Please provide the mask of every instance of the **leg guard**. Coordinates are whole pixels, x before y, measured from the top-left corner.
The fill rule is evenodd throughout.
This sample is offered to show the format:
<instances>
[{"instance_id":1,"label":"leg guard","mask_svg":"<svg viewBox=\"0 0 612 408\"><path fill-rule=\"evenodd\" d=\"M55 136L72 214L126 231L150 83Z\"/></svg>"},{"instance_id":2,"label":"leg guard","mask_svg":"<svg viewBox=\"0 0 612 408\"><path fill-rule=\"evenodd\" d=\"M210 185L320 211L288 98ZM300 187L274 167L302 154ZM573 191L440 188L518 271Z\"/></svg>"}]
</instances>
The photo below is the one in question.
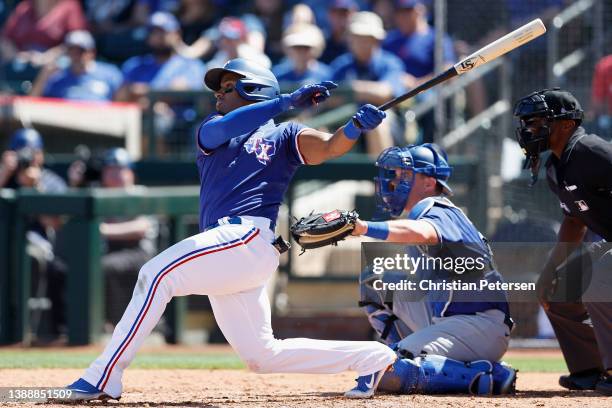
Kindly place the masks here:
<instances>
[{"instance_id":1,"label":"leg guard","mask_svg":"<svg viewBox=\"0 0 612 408\"><path fill-rule=\"evenodd\" d=\"M398 318L387 308L382 305L374 303L365 303L360 303L360 304L365 312L371 325L378 334L383 342L387 344L397 343L402 339L396 323Z\"/></svg>"},{"instance_id":2,"label":"leg guard","mask_svg":"<svg viewBox=\"0 0 612 408\"><path fill-rule=\"evenodd\" d=\"M491 395L493 391L493 366L491 362L483 360L465 363L437 355L428 355L428 356L412 359L402 359L393 364L392 369L384 374L378 389L389 392L398 392L403 394L416 393L426 394L455 393L468 393L480 395Z\"/></svg>"}]
</instances>

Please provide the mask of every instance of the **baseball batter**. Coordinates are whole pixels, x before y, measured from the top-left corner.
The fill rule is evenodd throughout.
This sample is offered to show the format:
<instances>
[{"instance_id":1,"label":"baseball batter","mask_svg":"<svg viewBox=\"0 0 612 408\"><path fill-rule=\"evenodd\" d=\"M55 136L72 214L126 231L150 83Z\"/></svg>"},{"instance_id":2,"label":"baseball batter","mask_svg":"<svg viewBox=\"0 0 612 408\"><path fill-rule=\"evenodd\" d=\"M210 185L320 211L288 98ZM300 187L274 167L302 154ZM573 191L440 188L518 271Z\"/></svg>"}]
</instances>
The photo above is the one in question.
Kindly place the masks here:
<instances>
[{"instance_id":1,"label":"baseball batter","mask_svg":"<svg viewBox=\"0 0 612 408\"><path fill-rule=\"evenodd\" d=\"M477 394L504 394L513 391L516 371L498 362L506 351L513 325L505 293L497 289L470 290L458 289L430 290L422 294L424 298L420 301L403 292L394 291L391 299L371 282L381 275L366 275L362 281L362 305L372 325L384 341L405 357L394 364L392 370L384 374L381 384L383 390L405 393L434 393L471 392ZM376 180L376 198L382 213L398 218L405 210L408 214L407 218L381 222L367 222L358 219L352 235L363 235L389 242L416 244L420 247L408 247L409 255L415 258L421 256L451 260L470 258L476 260L472 271L449 269L445 260L444 267L431 263L417 271L418 280L439 283L457 281L464 282L486 280L489 284L503 281L493 262L493 255L485 239L461 210L445 197L452 193L447 181L451 174L445 152L434 143L402 148L396 147L385 150L378 158L379 176Z\"/></svg>"},{"instance_id":2,"label":"baseball batter","mask_svg":"<svg viewBox=\"0 0 612 408\"><path fill-rule=\"evenodd\" d=\"M208 295L218 324L227 340L251 370L261 373L336 373L352 369L359 374L357 387L347 393L347 397L371 397L384 371L396 360L396 355L388 346L372 341L327 341L302 338L279 340L272 335L270 303L265 290L266 283L279 264L279 251L273 244L276 219L283 196L296 170L303 164L318 164L348 152L362 132L377 128L386 114L371 105L363 105L354 116L361 125L360 130L350 121L331 135L291 122L275 123L273 117L294 108L305 108L325 100L336 85L331 82L304 86L290 94L280 94L278 82L270 71L241 59L233 59L222 68L210 69L205 76L205 84L216 93L216 112L205 119L197 131L197 164L200 176L200 233L175 244L142 266L132 298L109 343L102 354L92 363L81 378L69 386L76 400L119 399L122 392L122 375L146 337L157 323L171 297L194 294Z\"/></svg>"}]
</instances>

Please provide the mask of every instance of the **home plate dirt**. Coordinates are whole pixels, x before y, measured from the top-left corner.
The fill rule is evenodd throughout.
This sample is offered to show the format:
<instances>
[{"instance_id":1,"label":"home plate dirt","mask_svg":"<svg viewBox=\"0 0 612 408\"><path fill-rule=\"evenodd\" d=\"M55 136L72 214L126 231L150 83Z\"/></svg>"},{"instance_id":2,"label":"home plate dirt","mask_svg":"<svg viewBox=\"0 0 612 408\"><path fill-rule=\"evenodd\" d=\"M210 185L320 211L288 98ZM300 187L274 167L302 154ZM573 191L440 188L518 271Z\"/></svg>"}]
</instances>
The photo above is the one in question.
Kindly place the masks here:
<instances>
[{"instance_id":1,"label":"home plate dirt","mask_svg":"<svg viewBox=\"0 0 612 408\"><path fill-rule=\"evenodd\" d=\"M501 407L552 407L556 408L573 407L612 407L612 399L603 397L593 392L566 392L556 384L560 373L520 373L517 385L518 393L512 396L488 398L465 396L377 395L371 400L347 400L341 395L354 385L354 376L349 373L329 375L275 374L257 374L242 370L156 370L128 369L124 376L124 392L120 402L91 403L87 406L148 407L175 406L198 407L396 407ZM35 386L48 387L65 385L75 380L83 371L78 369L0 369L0 386ZM11 404L6 405L23 407L27 406L50 407L62 406L57 404Z\"/></svg>"}]
</instances>

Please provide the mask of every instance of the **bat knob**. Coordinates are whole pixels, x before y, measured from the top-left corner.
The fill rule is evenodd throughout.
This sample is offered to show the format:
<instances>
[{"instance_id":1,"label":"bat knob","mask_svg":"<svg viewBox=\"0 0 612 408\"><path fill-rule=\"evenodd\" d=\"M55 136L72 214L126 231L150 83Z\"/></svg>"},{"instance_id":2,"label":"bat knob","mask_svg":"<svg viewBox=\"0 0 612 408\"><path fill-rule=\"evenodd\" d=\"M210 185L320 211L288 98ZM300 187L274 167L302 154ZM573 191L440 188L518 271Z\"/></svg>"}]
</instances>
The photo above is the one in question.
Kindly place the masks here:
<instances>
[{"instance_id":1,"label":"bat knob","mask_svg":"<svg viewBox=\"0 0 612 408\"><path fill-rule=\"evenodd\" d=\"M353 116L352 121L353 125L358 129L362 129L363 127L359 121L355 118Z\"/></svg>"}]
</instances>

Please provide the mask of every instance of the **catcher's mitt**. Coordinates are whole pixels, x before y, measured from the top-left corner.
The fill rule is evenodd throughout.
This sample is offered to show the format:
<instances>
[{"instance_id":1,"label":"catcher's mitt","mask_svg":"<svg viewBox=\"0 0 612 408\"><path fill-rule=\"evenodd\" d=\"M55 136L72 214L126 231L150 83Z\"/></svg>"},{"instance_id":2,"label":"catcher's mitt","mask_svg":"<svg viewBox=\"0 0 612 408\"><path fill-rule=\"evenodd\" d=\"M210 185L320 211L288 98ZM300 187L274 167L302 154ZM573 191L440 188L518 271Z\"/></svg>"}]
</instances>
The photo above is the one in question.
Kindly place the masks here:
<instances>
[{"instance_id":1,"label":"catcher's mitt","mask_svg":"<svg viewBox=\"0 0 612 408\"><path fill-rule=\"evenodd\" d=\"M304 249L302 250L317 248L329 245L337 245L337 242L346 238L353 231L358 215L357 211L335 210L331 212L311 214L307 217L303 217L291 226L290 230L294 240Z\"/></svg>"}]
</instances>

